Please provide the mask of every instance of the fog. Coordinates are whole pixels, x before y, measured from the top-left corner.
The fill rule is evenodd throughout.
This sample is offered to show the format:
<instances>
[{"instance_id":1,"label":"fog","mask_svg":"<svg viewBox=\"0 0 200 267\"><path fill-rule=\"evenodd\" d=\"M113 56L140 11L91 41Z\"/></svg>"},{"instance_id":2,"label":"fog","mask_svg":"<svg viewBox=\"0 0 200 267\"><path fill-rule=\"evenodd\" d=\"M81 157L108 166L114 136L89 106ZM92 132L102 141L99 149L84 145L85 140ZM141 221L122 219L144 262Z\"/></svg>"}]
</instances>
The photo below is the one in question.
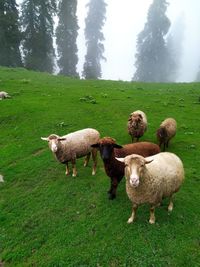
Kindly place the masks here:
<instances>
[{"instance_id":1,"label":"fog","mask_svg":"<svg viewBox=\"0 0 200 267\"><path fill-rule=\"evenodd\" d=\"M132 78L135 71L134 63L135 59L137 34L142 30L146 21L148 9L153 0L142 0L138 1L128 0L107 0L107 11L106 16L107 18L103 29L105 40L104 42L106 62L102 61L102 79L123 80L130 81ZM199 12L200 8L200 0L168 0L169 5L167 15L171 22L171 30L173 31L174 24L178 25L177 20L180 16L184 16L184 29L180 29L184 34L182 42L179 46L182 51L181 63L177 81L182 82L189 82L194 80L200 64L200 55L199 51L200 43L200 36L199 32L200 20ZM85 52L84 39L84 28L85 26L84 19L87 12L85 6L88 0L79 0L77 14L78 14L80 30L78 39L79 59L78 69L81 75ZM175 32L180 31L177 28Z\"/></svg>"},{"instance_id":2,"label":"fog","mask_svg":"<svg viewBox=\"0 0 200 267\"><path fill-rule=\"evenodd\" d=\"M135 70L134 64L135 60L136 46L136 41L138 33L143 30L144 25L146 21L148 9L153 0L141 0L137 1L129 0L106 0L107 6L106 19L103 31L105 39L104 43L105 51L104 55L107 60L101 62L102 70L102 79L131 81ZM182 43L177 43L177 48L182 55L180 65L177 82L189 82L194 81L200 64L200 55L199 51L200 43L200 36L199 32L200 20L199 12L200 8L200 0L168 0L169 5L167 15L171 22L171 26L170 31L177 35L180 30L183 34ZM77 14L79 27L79 35L77 40L79 61L77 66L79 74L81 75L86 51L84 34L85 22L85 18L87 14L87 10L86 5L90 0L78 0ZM177 23L180 17L184 18L184 23L182 24ZM21 0L16 1L20 4ZM176 27L179 25L180 29Z\"/></svg>"}]
</instances>

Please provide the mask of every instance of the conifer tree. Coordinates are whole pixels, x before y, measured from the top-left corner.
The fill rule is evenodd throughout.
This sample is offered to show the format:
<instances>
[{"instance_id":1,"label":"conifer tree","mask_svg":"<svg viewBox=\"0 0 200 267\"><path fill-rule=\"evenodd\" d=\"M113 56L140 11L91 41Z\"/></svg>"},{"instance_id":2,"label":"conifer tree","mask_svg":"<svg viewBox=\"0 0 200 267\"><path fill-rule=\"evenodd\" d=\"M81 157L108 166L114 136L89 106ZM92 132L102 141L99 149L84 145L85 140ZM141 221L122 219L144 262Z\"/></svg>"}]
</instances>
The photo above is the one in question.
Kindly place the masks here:
<instances>
[{"instance_id":1,"label":"conifer tree","mask_svg":"<svg viewBox=\"0 0 200 267\"><path fill-rule=\"evenodd\" d=\"M181 14L175 21L171 27L170 32L167 36L166 41L166 46L168 50L168 54L169 56L166 63L167 63L168 67L168 77L167 77L170 82L176 82L179 75L179 70L180 70L182 55L183 49L183 45L185 26L185 19L184 14Z\"/></svg>"},{"instance_id":2,"label":"conifer tree","mask_svg":"<svg viewBox=\"0 0 200 267\"><path fill-rule=\"evenodd\" d=\"M76 41L78 34L78 28L79 30L78 23L76 14L77 6L77 1L75 0L61 0L59 4L58 13L59 22L56 31L56 39L58 55L59 59L58 60L58 65L60 68L60 74L63 74L69 76L75 77L79 77L78 72L77 74L76 66L78 62L78 58L77 53L78 51Z\"/></svg>"},{"instance_id":3,"label":"conifer tree","mask_svg":"<svg viewBox=\"0 0 200 267\"><path fill-rule=\"evenodd\" d=\"M22 23L24 31L23 32L23 41L24 63L25 67L29 69L41 71L53 72L54 61L54 57L55 53L53 46L53 23L54 25L53 16L56 10L56 0L45 0L41 1L37 0L24 0L22 4Z\"/></svg>"},{"instance_id":4,"label":"conifer tree","mask_svg":"<svg viewBox=\"0 0 200 267\"><path fill-rule=\"evenodd\" d=\"M101 67L101 63L100 61L105 58L103 55L104 51L104 47L103 43L104 37L102 30L103 27L105 22L106 4L104 0L90 0L89 4L88 5L88 13L87 17L85 21L86 23L85 33L87 52L85 57L85 61L83 69L83 77L86 79L96 79L101 78L102 74Z\"/></svg>"},{"instance_id":5,"label":"conifer tree","mask_svg":"<svg viewBox=\"0 0 200 267\"><path fill-rule=\"evenodd\" d=\"M165 37L170 27L170 21L166 15L168 4L166 0L154 0L149 9L146 23L143 30L139 34L137 40L137 46L136 61L135 65L136 67L136 71L134 75L133 80L139 81L152 82L167 82L169 76L168 74L169 70L168 63L169 56L169 52L166 45Z\"/></svg>"},{"instance_id":6,"label":"conifer tree","mask_svg":"<svg viewBox=\"0 0 200 267\"><path fill-rule=\"evenodd\" d=\"M17 5L15 0L1 0L0 3L0 65L4 66L13 67L22 66L20 51L20 47L21 35L19 28L18 13Z\"/></svg>"}]
</instances>

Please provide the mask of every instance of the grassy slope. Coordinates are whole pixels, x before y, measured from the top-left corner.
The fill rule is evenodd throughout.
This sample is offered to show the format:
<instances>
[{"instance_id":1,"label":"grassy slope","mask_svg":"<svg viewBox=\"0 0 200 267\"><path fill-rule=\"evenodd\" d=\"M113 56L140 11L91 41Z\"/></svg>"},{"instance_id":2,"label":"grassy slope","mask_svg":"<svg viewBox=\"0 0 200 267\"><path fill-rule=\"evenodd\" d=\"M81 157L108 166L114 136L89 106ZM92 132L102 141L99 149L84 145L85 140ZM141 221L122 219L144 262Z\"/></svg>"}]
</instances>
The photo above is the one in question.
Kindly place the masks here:
<instances>
[{"instance_id":1,"label":"grassy slope","mask_svg":"<svg viewBox=\"0 0 200 267\"><path fill-rule=\"evenodd\" d=\"M199 176L200 156L200 138L199 110L200 84L148 84L106 81L82 81L36 73L23 70L8 69L0 68L0 89L8 92L12 95L12 99L0 101L0 174L4 175L5 183L0 185L0 266L2 261L7 266L153 266L200 266L200 214L199 210L200 196L200 180ZM57 163L40 137L55 133L62 135L82 128L91 127L98 129L102 136L112 136L121 144L130 142L130 138L127 133L126 124L129 113L137 109L141 109L147 114L149 125L148 131L141 140L156 141L155 132L162 120L167 117L174 117L178 123L178 133L172 142L169 150L179 155L184 162L186 174L186 180L181 190L176 195L174 211L169 215L166 210L166 200L163 207L157 208L156 213L157 222L153 226L148 224L149 210L147 206L139 207L137 221L130 226L126 223L131 211L131 204L126 195L124 180L119 186L117 199L113 201L108 201L106 192L109 186L109 181L104 172L100 158L96 177L91 177L91 168L84 168L82 158L78 162L79 177L75 178L64 176L64 166Z\"/></svg>"}]
</instances>

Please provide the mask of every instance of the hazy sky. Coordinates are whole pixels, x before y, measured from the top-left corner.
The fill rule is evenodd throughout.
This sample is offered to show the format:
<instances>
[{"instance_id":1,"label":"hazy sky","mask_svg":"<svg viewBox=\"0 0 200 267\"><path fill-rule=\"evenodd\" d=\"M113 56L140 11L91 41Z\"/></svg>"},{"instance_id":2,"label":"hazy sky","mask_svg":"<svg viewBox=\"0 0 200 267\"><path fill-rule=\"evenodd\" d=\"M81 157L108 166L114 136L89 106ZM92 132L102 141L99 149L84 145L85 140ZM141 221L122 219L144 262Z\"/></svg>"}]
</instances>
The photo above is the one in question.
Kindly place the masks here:
<instances>
[{"instance_id":1,"label":"hazy sky","mask_svg":"<svg viewBox=\"0 0 200 267\"><path fill-rule=\"evenodd\" d=\"M102 61L102 79L127 80L131 80L135 71L134 63L135 59L137 34L143 29L146 20L148 9L153 0L106 0L107 4L107 19L103 30L104 32L105 42L104 40L106 62ZM177 20L180 15L184 15L185 21L185 28L183 44L183 53L178 81L193 81L196 75L197 70L200 63L200 55L199 51L200 43L200 35L199 31L200 23L200 18L199 14L200 8L200 0L168 0L169 5L167 14L172 24ZM80 26L78 42L80 60L78 65L78 69L81 73L84 60L85 49L84 44L84 29L85 25L84 18L87 13L85 6L88 0L78 0L78 8L79 26Z\"/></svg>"},{"instance_id":2,"label":"hazy sky","mask_svg":"<svg viewBox=\"0 0 200 267\"><path fill-rule=\"evenodd\" d=\"M102 61L102 79L127 80L131 80L135 71L134 63L135 59L137 34L142 30L146 21L148 9L153 0L106 0L107 6L106 21L103 30L105 39L104 43L105 49L104 55L107 60L106 62ZM199 14L200 8L200 0L168 0L169 5L167 14L173 26L174 22L182 15L184 15L185 21L185 28L183 44L183 52L180 71L178 81L193 81L196 75L200 62L200 34L199 30L200 24L200 18ZM87 14L87 10L85 6L90 0L78 0L78 7L77 11L79 27L80 27L77 43L79 51L79 57L78 70L81 75L84 60L84 57L86 52L84 35L85 21L84 21ZM23 0L16 0L19 3Z\"/></svg>"}]
</instances>

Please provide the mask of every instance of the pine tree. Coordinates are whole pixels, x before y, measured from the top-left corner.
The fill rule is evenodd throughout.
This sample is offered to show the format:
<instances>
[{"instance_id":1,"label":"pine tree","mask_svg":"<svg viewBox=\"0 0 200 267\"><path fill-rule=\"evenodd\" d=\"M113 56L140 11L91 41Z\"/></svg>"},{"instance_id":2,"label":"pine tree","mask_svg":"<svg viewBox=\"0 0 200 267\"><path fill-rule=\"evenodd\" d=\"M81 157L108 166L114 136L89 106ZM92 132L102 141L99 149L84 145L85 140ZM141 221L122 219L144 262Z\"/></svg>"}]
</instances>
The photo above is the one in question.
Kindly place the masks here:
<instances>
[{"instance_id":1,"label":"pine tree","mask_svg":"<svg viewBox=\"0 0 200 267\"><path fill-rule=\"evenodd\" d=\"M102 42L104 40L104 36L102 32L102 26L103 28L105 22L106 4L104 0L90 0L88 7L89 9L87 17L85 21L86 23L85 33L87 52L85 57L85 61L83 69L83 77L87 79L96 79L101 78L102 74L100 61L106 58L103 56L104 50L104 46Z\"/></svg>"},{"instance_id":2,"label":"pine tree","mask_svg":"<svg viewBox=\"0 0 200 267\"><path fill-rule=\"evenodd\" d=\"M60 68L60 74L63 74L69 76L75 77L79 77L78 72L77 74L76 66L78 62L78 58L77 53L78 51L76 41L78 34L78 28L79 30L76 13L77 7L77 1L75 0L61 0L59 4L59 9L58 13L59 21L58 26L56 30L56 39L58 55L59 59L58 60L58 65Z\"/></svg>"},{"instance_id":3,"label":"pine tree","mask_svg":"<svg viewBox=\"0 0 200 267\"><path fill-rule=\"evenodd\" d=\"M41 1L37 0L24 0L22 4L22 23L24 31L23 32L23 44L24 60L24 64L27 69L42 71L53 72L54 61L54 57L55 53L53 46L53 23L54 25L53 16L56 10L56 5L55 0L45 0Z\"/></svg>"},{"instance_id":4,"label":"pine tree","mask_svg":"<svg viewBox=\"0 0 200 267\"><path fill-rule=\"evenodd\" d=\"M22 66L22 64L20 52L20 48L21 34L19 29L18 12L17 5L15 0L1 0L0 3L0 65L4 66L13 67Z\"/></svg>"},{"instance_id":5,"label":"pine tree","mask_svg":"<svg viewBox=\"0 0 200 267\"><path fill-rule=\"evenodd\" d=\"M168 81L168 74L169 70L168 66L167 61L169 57L169 52L166 46L165 36L168 32L170 26L170 22L165 13L166 13L168 4L166 0L154 0L150 7L148 12L147 21L142 32L140 32L138 36L137 43L136 64L135 62L136 71L134 75L133 80L139 81L152 82L164 82Z\"/></svg>"},{"instance_id":6,"label":"pine tree","mask_svg":"<svg viewBox=\"0 0 200 267\"><path fill-rule=\"evenodd\" d=\"M170 33L167 35L166 42L166 46L168 50L169 58L168 56L167 62L169 70L168 71L168 80L171 82L176 82L177 80L181 64L181 60L182 56L183 48L184 32L185 28L185 19L184 14L181 14L176 20L170 29Z\"/></svg>"}]
</instances>

